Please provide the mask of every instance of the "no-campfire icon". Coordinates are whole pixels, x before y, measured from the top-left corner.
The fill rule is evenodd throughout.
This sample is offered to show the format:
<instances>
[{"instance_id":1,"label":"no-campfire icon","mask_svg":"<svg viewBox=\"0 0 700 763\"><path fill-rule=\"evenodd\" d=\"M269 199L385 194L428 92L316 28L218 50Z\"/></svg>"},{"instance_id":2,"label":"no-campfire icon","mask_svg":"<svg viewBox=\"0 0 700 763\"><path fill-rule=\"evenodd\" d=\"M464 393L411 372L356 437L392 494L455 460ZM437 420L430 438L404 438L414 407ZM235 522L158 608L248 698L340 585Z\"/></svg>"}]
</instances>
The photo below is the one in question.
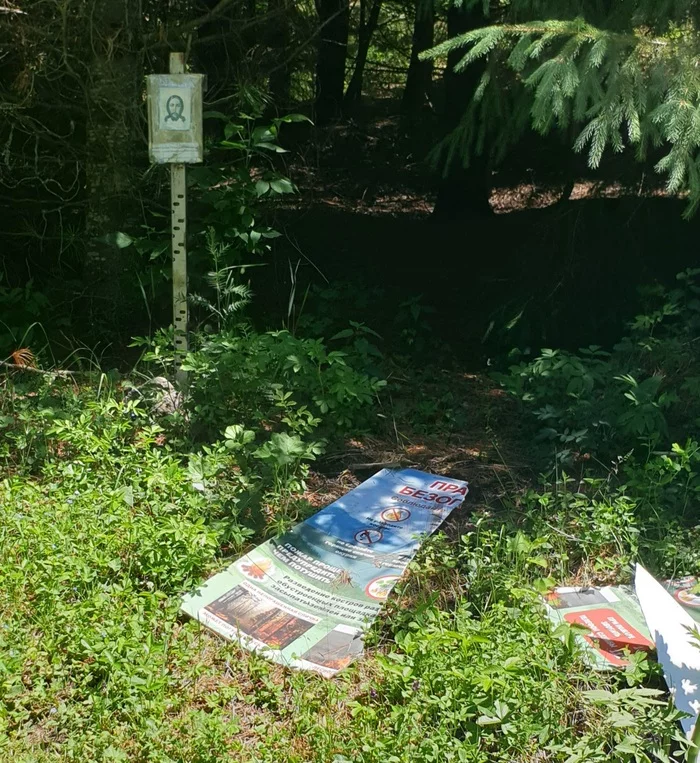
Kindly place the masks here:
<instances>
[{"instance_id":1,"label":"no-campfire icon","mask_svg":"<svg viewBox=\"0 0 700 763\"><path fill-rule=\"evenodd\" d=\"M360 531L355 534L354 537L357 542L366 545L371 545L382 540L383 534L381 530L372 528L368 528Z\"/></svg>"}]
</instances>

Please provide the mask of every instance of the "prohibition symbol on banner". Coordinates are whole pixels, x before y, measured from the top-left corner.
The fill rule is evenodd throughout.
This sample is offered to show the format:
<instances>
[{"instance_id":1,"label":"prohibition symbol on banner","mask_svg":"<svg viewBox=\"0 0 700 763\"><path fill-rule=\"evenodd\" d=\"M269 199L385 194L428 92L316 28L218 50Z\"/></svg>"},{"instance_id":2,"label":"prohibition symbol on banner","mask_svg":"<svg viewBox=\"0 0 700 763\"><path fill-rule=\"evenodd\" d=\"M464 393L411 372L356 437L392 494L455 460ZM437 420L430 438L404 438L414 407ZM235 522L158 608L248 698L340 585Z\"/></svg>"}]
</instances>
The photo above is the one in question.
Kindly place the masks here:
<instances>
[{"instance_id":1,"label":"prohibition symbol on banner","mask_svg":"<svg viewBox=\"0 0 700 763\"><path fill-rule=\"evenodd\" d=\"M364 529L356 533L354 537L357 542L366 545L371 545L382 540L383 536L383 532L378 529Z\"/></svg>"},{"instance_id":2,"label":"prohibition symbol on banner","mask_svg":"<svg viewBox=\"0 0 700 763\"><path fill-rule=\"evenodd\" d=\"M407 509L399 507L392 507L382 511L380 515L381 519L388 522L401 522L406 520L411 516L411 512Z\"/></svg>"}]
</instances>

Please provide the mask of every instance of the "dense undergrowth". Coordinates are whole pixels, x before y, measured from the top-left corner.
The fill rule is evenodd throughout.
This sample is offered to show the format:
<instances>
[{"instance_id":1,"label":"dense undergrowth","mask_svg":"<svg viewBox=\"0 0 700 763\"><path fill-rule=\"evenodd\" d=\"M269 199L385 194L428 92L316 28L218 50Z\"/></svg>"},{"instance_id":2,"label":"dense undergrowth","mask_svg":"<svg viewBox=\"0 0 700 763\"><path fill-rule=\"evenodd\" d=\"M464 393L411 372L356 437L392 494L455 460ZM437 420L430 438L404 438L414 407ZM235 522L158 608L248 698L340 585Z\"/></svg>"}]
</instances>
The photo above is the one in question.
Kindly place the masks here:
<instances>
[{"instance_id":1,"label":"dense undergrowth","mask_svg":"<svg viewBox=\"0 0 700 763\"><path fill-rule=\"evenodd\" d=\"M460 529L429 540L368 640L367 657L331 681L284 670L226 644L178 614L180 596L251 544L292 524L315 510L303 496L310 468L328 445L367 432L381 439L388 429L434 427L437 413L411 398L389 408L377 367L390 368L360 323L326 343L283 332L261 333L241 325L199 336L187 361L191 393L170 408L136 381L73 378L20 370L4 377L0 394L0 550L0 751L18 761L350 761L354 763L436 761L657 761L682 752L685 745L656 664L639 653L622 674L595 674L584 663L569 626L552 632L538 596L556 583L628 581L631 562L639 558L659 574L699 573L697 444L694 440L694 282L686 275L680 289L664 296L657 320L635 319L632 335L610 354L546 352L499 378L523 403L521 443L541 442L541 481L506 480L499 495L486 495ZM170 371L167 343L155 341L144 358L152 373ZM441 410L442 437L460 437L461 418ZM425 380L395 366L392 373L410 390ZM458 407L446 374L442 408ZM638 393L651 377L655 391Z\"/></svg>"},{"instance_id":2,"label":"dense undergrowth","mask_svg":"<svg viewBox=\"0 0 700 763\"><path fill-rule=\"evenodd\" d=\"M374 634L368 659L333 681L280 670L201 631L196 623L178 621L179 596L220 565L221 548L229 555L279 525L280 513L305 510L267 482L262 524L241 508L258 465L247 467L225 438L189 456L169 442L167 428L151 423L143 405L117 400L118 390L76 390L62 379L5 383L3 395L2 567L2 753L25 761L74 760L220 761L227 760L351 761L510 760L519 759L640 760L678 740L673 721L678 716L659 691L641 687L657 677L655 666L640 657L623 676L594 675L583 665L570 633L552 634L536 594L548 573L561 579L583 560L564 556L565 545L538 524L557 520L529 493L525 520L482 512L469 531L454 543L438 536L415 563L402 595ZM577 550L590 562L635 552L634 538L621 535L615 508L579 494L575 505L549 492L552 504L569 517L568 531L589 511L591 534Z\"/></svg>"},{"instance_id":3,"label":"dense undergrowth","mask_svg":"<svg viewBox=\"0 0 700 763\"><path fill-rule=\"evenodd\" d=\"M649 290L649 309L629 324L630 333L609 352L593 346L575 353L544 349L539 356L511 366L508 373L496 375L506 389L520 401L529 420L528 431L539 448L541 465L554 464L557 477L551 488L582 527L584 539L588 537L592 506L609 505L592 524L597 533L606 526L613 535L627 534L636 540L624 544L611 537L610 549L616 558L627 561L623 547L634 557L639 554L663 575L695 574L698 565L697 540L700 522L700 466L698 385L700 369L696 347L700 312L698 271L687 271L678 275L678 288ZM549 490L534 499L547 505Z\"/></svg>"},{"instance_id":4,"label":"dense undergrowth","mask_svg":"<svg viewBox=\"0 0 700 763\"><path fill-rule=\"evenodd\" d=\"M283 330L268 331L247 320L245 310L253 295L247 273L277 233L256 221L257 199L290 193L294 187L267 165L252 167L251 157L275 150L279 120L264 129L216 115L240 156L236 183L220 186L220 171L196 174L192 190L202 224L193 235L193 324L184 397L168 385L175 371L169 333L133 340L143 353L134 371L120 377L87 371L73 355L74 375L35 368L51 356L30 342L45 301L3 289L0 306L29 305L2 336L12 361L0 378L0 757L26 763L74 760L210 763L227 760L338 763L665 761L683 752L685 744L656 663L637 653L624 673L595 674L585 665L569 625L552 632L539 595L558 583L629 582L632 561L641 560L659 576L700 574L700 446L698 442L700 367L696 348L700 313L696 272L682 273L676 289L650 291L648 308L613 350L543 351L487 381L486 405L506 406L507 430L486 416L476 424L474 400L464 400L456 380L465 370L424 363L434 346L425 305L411 296L394 318L392 351L361 321L338 327L333 304L353 307L345 284L327 288L328 296L291 293ZM446 448L474 437L500 489L481 491L482 470L459 470L476 489L462 516L426 544L370 635L366 657L332 680L284 670L220 640L178 614L180 597L245 549L316 511L307 488L313 467L332 451L345 469L347 448L382 442L383 460L414 465L411 442L430 432ZM154 302L168 284L160 275L168 244L155 225L127 244L145 256L144 283L151 282ZM517 478L503 452L521 453Z\"/></svg>"}]
</instances>

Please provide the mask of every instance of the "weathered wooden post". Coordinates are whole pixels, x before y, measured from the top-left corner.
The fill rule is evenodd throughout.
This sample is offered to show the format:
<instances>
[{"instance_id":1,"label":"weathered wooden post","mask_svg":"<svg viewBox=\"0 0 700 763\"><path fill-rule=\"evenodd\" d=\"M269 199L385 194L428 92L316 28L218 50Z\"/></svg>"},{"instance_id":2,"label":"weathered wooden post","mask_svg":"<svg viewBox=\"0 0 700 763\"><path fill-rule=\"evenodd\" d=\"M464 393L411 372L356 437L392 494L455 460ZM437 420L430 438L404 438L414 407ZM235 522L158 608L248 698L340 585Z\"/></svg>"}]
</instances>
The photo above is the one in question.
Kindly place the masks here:
<instances>
[{"instance_id":1,"label":"weathered wooden post","mask_svg":"<svg viewBox=\"0 0 700 763\"><path fill-rule=\"evenodd\" d=\"M173 307L174 342L178 381L185 382L185 375L180 369L181 362L188 349L187 263L186 234L187 227L186 198L186 164L203 162L202 99L203 74L185 74L185 58L183 52L170 53L170 74L148 75L147 83L149 126L149 155L153 163L167 163L171 165L171 208Z\"/></svg>"}]
</instances>

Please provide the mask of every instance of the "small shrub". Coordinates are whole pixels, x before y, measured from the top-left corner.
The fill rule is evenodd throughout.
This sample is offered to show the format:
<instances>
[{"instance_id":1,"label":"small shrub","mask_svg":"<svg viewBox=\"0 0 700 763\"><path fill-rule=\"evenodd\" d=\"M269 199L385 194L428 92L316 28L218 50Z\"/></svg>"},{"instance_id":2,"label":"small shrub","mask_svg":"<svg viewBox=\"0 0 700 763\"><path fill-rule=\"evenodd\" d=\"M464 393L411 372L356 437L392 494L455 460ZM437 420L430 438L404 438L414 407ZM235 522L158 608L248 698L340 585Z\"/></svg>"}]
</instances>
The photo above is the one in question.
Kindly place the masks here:
<instances>
[{"instance_id":1,"label":"small shrub","mask_svg":"<svg viewBox=\"0 0 700 763\"><path fill-rule=\"evenodd\" d=\"M650 450L668 441L670 436L686 433L688 422L700 422L700 360L696 348L700 325L700 287L696 284L700 271L690 270L678 275L679 287L671 290L653 290L649 310L630 323L630 333L609 353L596 346L573 353L553 349L543 350L537 358L512 366L508 374L497 375L499 380L509 392L520 400L538 425L537 439L553 447L559 461L571 463L576 457L594 455L605 462L629 451Z\"/></svg>"},{"instance_id":2,"label":"small shrub","mask_svg":"<svg viewBox=\"0 0 700 763\"><path fill-rule=\"evenodd\" d=\"M551 572L560 581L574 575L593 583L614 583L628 577L630 565L638 558L641 523L636 500L604 479L588 477L579 482L564 475L552 483L545 481L541 488L527 490L518 500L517 508L525 513L526 526L535 536L548 538L546 555Z\"/></svg>"},{"instance_id":3,"label":"small shrub","mask_svg":"<svg viewBox=\"0 0 700 763\"><path fill-rule=\"evenodd\" d=\"M247 428L289 432L304 435L318 428L319 432L346 431L367 421L367 412L386 382L354 367L355 356L350 351L329 349L322 340L297 338L286 331L259 333L245 326L215 334L198 336L196 348L191 351L183 364L183 369L189 372L189 408L192 424L204 436L212 438L233 420ZM161 335L160 341L144 359L167 364L172 363L167 336Z\"/></svg>"}]
</instances>

